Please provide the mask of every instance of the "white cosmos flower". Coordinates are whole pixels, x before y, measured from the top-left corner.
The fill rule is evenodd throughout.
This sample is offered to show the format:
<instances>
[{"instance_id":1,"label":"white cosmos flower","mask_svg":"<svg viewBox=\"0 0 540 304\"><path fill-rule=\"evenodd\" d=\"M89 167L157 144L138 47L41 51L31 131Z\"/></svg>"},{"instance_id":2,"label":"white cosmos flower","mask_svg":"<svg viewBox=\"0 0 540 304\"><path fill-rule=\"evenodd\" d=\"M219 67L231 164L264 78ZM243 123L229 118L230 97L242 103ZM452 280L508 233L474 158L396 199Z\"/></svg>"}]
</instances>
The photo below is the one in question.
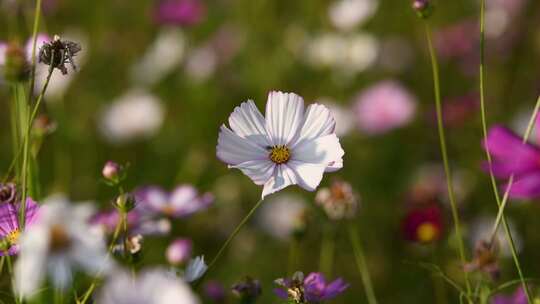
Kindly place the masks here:
<instances>
[{"instance_id":1,"label":"white cosmos flower","mask_svg":"<svg viewBox=\"0 0 540 304\"><path fill-rule=\"evenodd\" d=\"M264 185L262 198L268 195L295 184L309 191L314 191L321 181L325 171L336 171L342 167L344 152L334 131L335 127L335 121L330 112L325 106L318 104L311 104L304 112L304 102L301 97L293 93L270 92L266 107L266 120L261 114L252 100L243 103L230 115L229 120L230 129L223 124L218 138L217 157L228 164L230 168L238 168L258 185Z\"/></svg>"},{"instance_id":2,"label":"white cosmos flower","mask_svg":"<svg viewBox=\"0 0 540 304\"><path fill-rule=\"evenodd\" d=\"M82 270L93 277L102 271L110 268L110 262L107 257L106 247L102 233L98 229L94 229L87 223L93 212L91 204L72 204L58 197L43 204L37 216L36 222L21 235L20 246L20 255L15 265L15 289L24 297L31 297L37 292L47 275L55 288L62 289L68 288L72 280L74 271Z\"/></svg>"},{"instance_id":3,"label":"white cosmos flower","mask_svg":"<svg viewBox=\"0 0 540 304\"><path fill-rule=\"evenodd\" d=\"M121 271L115 274L107 280L106 284L101 291L97 303L104 304L176 304L180 303L185 304L197 304L199 301L193 292L185 282L165 270L159 269L143 270L135 279L128 273Z\"/></svg>"}]
</instances>

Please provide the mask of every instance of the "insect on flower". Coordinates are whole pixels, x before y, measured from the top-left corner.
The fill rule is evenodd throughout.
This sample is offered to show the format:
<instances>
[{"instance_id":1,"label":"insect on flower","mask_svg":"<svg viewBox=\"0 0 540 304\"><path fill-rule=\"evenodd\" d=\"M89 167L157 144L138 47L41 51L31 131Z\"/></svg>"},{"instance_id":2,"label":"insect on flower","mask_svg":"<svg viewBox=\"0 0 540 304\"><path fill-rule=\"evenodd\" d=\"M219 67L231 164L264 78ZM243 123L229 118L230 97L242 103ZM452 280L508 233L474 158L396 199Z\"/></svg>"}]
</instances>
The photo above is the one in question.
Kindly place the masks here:
<instances>
[{"instance_id":1,"label":"insect on flower","mask_svg":"<svg viewBox=\"0 0 540 304\"><path fill-rule=\"evenodd\" d=\"M68 63L70 64L73 70L76 70L76 66L73 59L82 49L79 43L66 40L62 40L58 35L55 35L52 41L43 44L39 51L39 62L48 65L53 69L55 68L59 69L64 76L68 73L67 69L65 65Z\"/></svg>"}]
</instances>

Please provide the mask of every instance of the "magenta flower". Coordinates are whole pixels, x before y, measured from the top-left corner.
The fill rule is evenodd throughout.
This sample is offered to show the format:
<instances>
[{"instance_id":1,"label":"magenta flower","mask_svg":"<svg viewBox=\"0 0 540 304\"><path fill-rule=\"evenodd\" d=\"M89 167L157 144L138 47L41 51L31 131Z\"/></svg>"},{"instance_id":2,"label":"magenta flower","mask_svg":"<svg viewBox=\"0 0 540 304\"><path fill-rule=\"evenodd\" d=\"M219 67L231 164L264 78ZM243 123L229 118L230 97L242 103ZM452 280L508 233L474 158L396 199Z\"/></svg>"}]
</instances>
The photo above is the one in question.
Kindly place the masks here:
<instances>
[{"instance_id":1,"label":"magenta flower","mask_svg":"<svg viewBox=\"0 0 540 304\"><path fill-rule=\"evenodd\" d=\"M295 303L309 303L313 304L320 303L327 300L331 300L346 290L349 286L349 284L344 282L341 278L339 278L330 283L327 283L322 273L311 273L306 277L300 272L296 272L291 279L279 279L275 281L282 288L274 290L277 296L283 299L289 299L295 301Z\"/></svg>"},{"instance_id":2,"label":"magenta flower","mask_svg":"<svg viewBox=\"0 0 540 304\"><path fill-rule=\"evenodd\" d=\"M0 205L0 238L5 248L0 252L0 256L4 256L6 254L5 249L8 255L16 255L19 251L19 247L20 227L18 218L19 216L20 204L19 203L5 203ZM39 206L31 198L27 198L26 202L25 221L25 227L27 227L35 221L37 212L39 210Z\"/></svg>"},{"instance_id":3,"label":"magenta flower","mask_svg":"<svg viewBox=\"0 0 540 304\"><path fill-rule=\"evenodd\" d=\"M416 107L416 99L400 84L393 81L383 81L361 92L357 98L353 109L355 114L358 128L363 132L369 135L373 135L382 134L407 124L414 118Z\"/></svg>"},{"instance_id":4,"label":"magenta flower","mask_svg":"<svg viewBox=\"0 0 540 304\"><path fill-rule=\"evenodd\" d=\"M512 295L497 295L492 298L490 303L493 304L524 304L528 303L526 294L525 293L523 289L524 288L519 287Z\"/></svg>"},{"instance_id":5,"label":"magenta flower","mask_svg":"<svg viewBox=\"0 0 540 304\"><path fill-rule=\"evenodd\" d=\"M412 209L407 214L402 223L402 229L404 237L409 241L423 243L429 243L437 240L441 238L443 227L443 219L441 209L436 205L430 205L430 206Z\"/></svg>"},{"instance_id":6,"label":"magenta flower","mask_svg":"<svg viewBox=\"0 0 540 304\"><path fill-rule=\"evenodd\" d=\"M154 14L154 20L159 24L189 26L196 25L202 21L206 15L206 7L202 1L198 0L161 0L155 9Z\"/></svg>"},{"instance_id":7,"label":"magenta flower","mask_svg":"<svg viewBox=\"0 0 540 304\"><path fill-rule=\"evenodd\" d=\"M144 236L153 235L165 235L169 233L171 228L170 220L166 219L154 219L148 216L143 216L139 210L132 210L127 215L128 228L131 235L139 234ZM90 223L93 225L101 226L107 234L112 234L116 228L120 220L120 216L117 209L111 209L113 210L103 211L96 214L91 218Z\"/></svg>"},{"instance_id":8,"label":"magenta flower","mask_svg":"<svg viewBox=\"0 0 540 304\"><path fill-rule=\"evenodd\" d=\"M141 188L135 191L135 195L137 203L137 208L144 214L148 213L158 215L164 215L168 217L179 218L186 217L205 209L211 205L214 199L212 194L209 193L199 194L196 188L190 185L183 184L177 187L170 193L157 186L149 186Z\"/></svg>"},{"instance_id":9,"label":"magenta flower","mask_svg":"<svg viewBox=\"0 0 540 304\"><path fill-rule=\"evenodd\" d=\"M179 265L184 263L188 261L192 254L192 248L193 246L192 241L186 238L178 238L171 243L168 247L166 251L166 257L168 262L172 265Z\"/></svg>"},{"instance_id":10,"label":"magenta flower","mask_svg":"<svg viewBox=\"0 0 540 304\"><path fill-rule=\"evenodd\" d=\"M502 179L507 180L514 174L514 181L509 192L510 198L524 199L540 198L540 149L535 145L528 143L522 143L522 139L505 127L498 125L491 128L488 133L486 143L493 160L491 169L495 176Z\"/></svg>"}]
</instances>

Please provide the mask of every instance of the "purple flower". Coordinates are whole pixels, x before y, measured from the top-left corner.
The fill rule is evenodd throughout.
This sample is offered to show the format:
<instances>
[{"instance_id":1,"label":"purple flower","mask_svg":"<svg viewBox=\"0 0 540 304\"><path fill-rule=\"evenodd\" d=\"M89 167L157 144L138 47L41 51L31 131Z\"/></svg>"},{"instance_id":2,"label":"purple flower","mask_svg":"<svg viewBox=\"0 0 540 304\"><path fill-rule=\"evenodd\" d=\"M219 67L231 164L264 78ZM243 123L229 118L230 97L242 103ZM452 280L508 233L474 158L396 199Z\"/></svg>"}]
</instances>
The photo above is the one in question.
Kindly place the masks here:
<instances>
[{"instance_id":1,"label":"purple flower","mask_svg":"<svg viewBox=\"0 0 540 304\"><path fill-rule=\"evenodd\" d=\"M5 249L9 255L16 255L19 251L19 245L20 227L18 217L19 217L20 203L8 203L0 204L0 237L3 247L0 256L6 255ZM25 217L25 227L29 226L35 221L37 212L39 210L39 206L31 198L27 198L26 202Z\"/></svg>"},{"instance_id":2,"label":"purple flower","mask_svg":"<svg viewBox=\"0 0 540 304\"><path fill-rule=\"evenodd\" d=\"M142 214L136 210L132 210L127 215L128 229L132 235L139 234L144 236L151 235L164 235L170 233L170 222L166 219L160 219L156 220ZM112 234L116 228L120 220L119 210L113 209L112 210L104 211L95 214L90 221L93 225L101 226L107 234Z\"/></svg>"},{"instance_id":3,"label":"purple flower","mask_svg":"<svg viewBox=\"0 0 540 304\"><path fill-rule=\"evenodd\" d=\"M280 279L276 280L276 284L280 285L282 288L274 290L277 296L283 299L289 299L295 301L295 303L320 303L327 300L331 300L346 290L349 286L349 284L344 282L341 278L339 278L330 283L327 283L322 273L311 273L306 277L300 272L296 272L291 279Z\"/></svg>"},{"instance_id":4,"label":"purple flower","mask_svg":"<svg viewBox=\"0 0 540 304\"><path fill-rule=\"evenodd\" d=\"M216 281L208 281L204 286L204 295L215 303L223 303L225 300L226 295L225 294L225 290L223 286L223 285Z\"/></svg>"},{"instance_id":5,"label":"purple flower","mask_svg":"<svg viewBox=\"0 0 540 304\"><path fill-rule=\"evenodd\" d=\"M540 149L535 145L528 143L522 143L522 139L505 127L497 125L491 128L488 133L486 143L493 160L491 169L496 177L507 180L514 174L514 181L509 192L510 198L523 199L528 199L540 197Z\"/></svg>"},{"instance_id":6,"label":"purple flower","mask_svg":"<svg viewBox=\"0 0 540 304\"><path fill-rule=\"evenodd\" d=\"M166 257L168 262L173 265L179 265L185 263L191 257L193 244L191 240L184 238L178 238L172 242L169 246L166 251Z\"/></svg>"},{"instance_id":7,"label":"purple flower","mask_svg":"<svg viewBox=\"0 0 540 304\"><path fill-rule=\"evenodd\" d=\"M519 287L512 295L497 295L492 298L490 303L493 304L524 304L528 303L526 294L525 293L523 289L524 288Z\"/></svg>"},{"instance_id":8,"label":"purple flower","mask_svg":"<svg viewBox=\"0 0 540 304\"><path fill-rule=\"evenodd\" d=\"M196 188L190 185L180 185L170 193L157 186L148 186L134 191L137 203L137 208L144 214L146 213L160 215L164 215L168 217L179 218L186 217L209 207L213 201L213 195L209 193L199 194Z\"/></svg>"},{"instance_id":9,"label":"purple flower","mask_svg":"<svg viewBox=\"0 0 540 304\"><path fill-rule=\"evenodd\" d=\"M161 0L155 9L154 14L154 20L159 24L173 25L190 26L200 23L204 18L206 14L206 7L202 1L198 0Z\"/></svg>"}]
</instances>

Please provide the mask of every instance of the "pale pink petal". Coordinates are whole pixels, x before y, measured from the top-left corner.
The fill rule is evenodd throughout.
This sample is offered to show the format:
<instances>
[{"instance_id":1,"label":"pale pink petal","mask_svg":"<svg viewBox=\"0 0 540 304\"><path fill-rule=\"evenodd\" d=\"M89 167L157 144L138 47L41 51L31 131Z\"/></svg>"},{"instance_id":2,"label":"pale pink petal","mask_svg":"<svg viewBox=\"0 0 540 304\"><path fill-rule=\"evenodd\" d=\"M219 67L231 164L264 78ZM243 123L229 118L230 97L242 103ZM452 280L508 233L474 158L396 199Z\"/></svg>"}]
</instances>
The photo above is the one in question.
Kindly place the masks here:
<instances>
[{"instance_id":1,"label":"pale pink petal","mask_svg":"<svg viewBox=\"0 0 540 304\"><path fill-rule=\"evenodd\" d=\"M270 92L268 98L266 109L266 127L270 140L272 146L281 145L287 145L296 135L301 125L304 113L304 101L301 97L293 93Z\"/></svg>"},{"instance_id":2,"label":"pale pink petal","mask_svg":"<svg viewBox=\"0 0 540 304\"><path fill-rule=\"evenodd\" d=\"M254 183L258 185L262 185L266 183L273 175L275 170L276 164L268 160L263 161L251 161L245 162L235 166L230 167L233 168L237 168L241 170L244 174L251 178Z\"/></svg>"},{"instance_id":3,"label":"pale pink petal","mask_svg":"<svg viewBox=\"0 0 540 304\"><path fill-rule=\"evenodd\" d=\"M253 101L251 100L243 103L239 106L235 108L234 112L230 115L229 120L230 128L238 135L243 138L248 139L253 141L263 148L270 145L265 125L265 120Z\"/></svg>"},{"instance_id":4,"label":"pale pink petal","mask_svg":"<svg viewBox=\"0 0 540 304\"><path fill-rule=\"evenodd\" d=\"M291 185L297 184L297 178L295 172L291 168L286 165L282 164L275 167L274 173L272 177L265 183L262 194L262 200L266 196L279 191Z\"/></svg>"},{"instance_id":5,"label":"pale pink petal","mask_svg":"<svg viewBox=\"0 0 540 304\"><path fill-rule=\"evenodd\" d=\"M342 164L342 159L344 152L340 144L339 140L335 134L333 134L308 141L302 141L302 144L296 146L292 153L291 160L314 164L320 164L331 167Z\"/></svg>"},{"instance_id":6,"label":"pale pink petal","mask_svg":"<svg viewBox=\"0 0 540 304\"><path fill-rule=\"evenodd\" d=\"M224 125L223 125L219 134L217 150L217 157L224 162L231 165L237 165L247 161L258 160L266 160L268 157L268 151L254 142L241 137L233 132Z\"/></svg>"},{"instance_id":7,"label":"pale pink petal","mask_svg":"<svg viewBox=\"0 0 540 304\"><path fill-rule=\"evenodd\" d=\"M294 141L290 145L293 149L296 145L300 145L304 142L328 135L334 132L336 123L331 113L327 107L323 105L317 104L312 104L307 108L302 125Z\"/></svg>"},{"instance_id":8,"label":"pale pink petal","mask_svg":"<svg viewBox=\"0 0 540 304\"><path fill-rule=\"evenodd\" d=\"M309 191L313 191L317 188L321 181L323 177L326 167L325 165L317 164L306 163L298 161L291 161L287 164L296 174L299 186Z\"/></svg>"}]
</instances>

